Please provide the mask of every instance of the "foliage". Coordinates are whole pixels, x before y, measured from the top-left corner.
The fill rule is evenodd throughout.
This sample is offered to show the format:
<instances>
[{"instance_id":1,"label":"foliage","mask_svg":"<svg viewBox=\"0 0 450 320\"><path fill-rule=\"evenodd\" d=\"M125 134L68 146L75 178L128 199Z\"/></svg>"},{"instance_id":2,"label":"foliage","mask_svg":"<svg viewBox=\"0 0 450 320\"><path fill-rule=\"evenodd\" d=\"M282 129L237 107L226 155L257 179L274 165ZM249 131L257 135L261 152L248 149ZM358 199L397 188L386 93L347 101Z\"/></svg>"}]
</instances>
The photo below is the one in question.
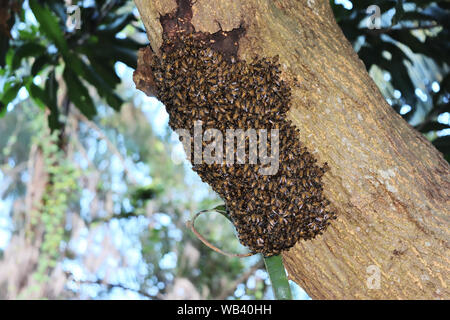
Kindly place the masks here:
<instances>
[{"instance_id":1,"label":"foliage","mask_svg":"<svg viewBox=\"0 0 450 320\"><path fill-rule=\"evenodd\" d=\"M450 65L450 4L446 1L434 1L422 0L418 1L368 0L356 1L335 1L332 5L336 18L346 37L354 46L359 56L365 64L367 69L377 68L387 77L375 79L387 100L398 113L413 124L421 132L427 135L444 155L449 158L450 135L448 134L450 126L448 122L438 121L439 116L450 111L450 77L448 72ZM376 5L380 8L381 16L381 29L370 29L367 24L368 18L372 13L367 13L366 9L372 5Z\"/></svg>"},{"instance_id":2,"label":"foliage","mask_svg":"<svg viewBox=\"0 0 450 320\"><path fill-rule=\"evenodd\" d=\"M124 101L114 92L121 79L116 75L114 67L116 62L120 61L135 69L137 58L136 51L143 45L127 35L137 29L134 24L137 20L130 8L128 1L110 1L102 0L93 2L79 1L71 2L80 8L81 20L80 28L68 26L68 11L64 2L55 0L49 1L30 0L23 5L28 4L35 20L25 13L16 17L17 29L13 29L17 34L10 42L5 57L5 61L0 61L0 65L6 63L1 75L6 79L0 98L0 114L4 114L6 108L16 97L21 87L25 87L33 100L42 108L49 108L49 125L52 130L61 129L60 113L67 115L69 103L73 103L86 117L91 118L98 113L89 88L94 88L99 96L105 99L106 103L115 110L119 110ZM62 106L57 100L57 90L64 90L67 97ZM43 85L36 84L35 77L39 75L47 79Z\"/></svg>"},{"instance_id":3,"label":"foliage","mask_svg":"<svg viewBox=\"0 0 450 320\"><path fill-rule=\"evenodd\" d=\"M49 274L56 267L62 256L62 247L65 234L66 215L70 204L74 199L78 199L79 195L78 179L80 175L79 171L71 162L66 159L64 154L58 147L58 133L56 130L51 135L46 128L46 123L42 117L38 117L34 124L42 127L37 129L38 135L33 139L37 148L41 149L44 157L45 165L47 169L49 177L49 182L47 185L42 203L36 209L29 213L30 217L30 229L33 233L41 228L44 234L40 248L40 252L37 269L34 275L35 279L40 283L44 283L50 280ZM35 233L26 235L35 241L40 241Z\"/></svg>"}]
</instances>

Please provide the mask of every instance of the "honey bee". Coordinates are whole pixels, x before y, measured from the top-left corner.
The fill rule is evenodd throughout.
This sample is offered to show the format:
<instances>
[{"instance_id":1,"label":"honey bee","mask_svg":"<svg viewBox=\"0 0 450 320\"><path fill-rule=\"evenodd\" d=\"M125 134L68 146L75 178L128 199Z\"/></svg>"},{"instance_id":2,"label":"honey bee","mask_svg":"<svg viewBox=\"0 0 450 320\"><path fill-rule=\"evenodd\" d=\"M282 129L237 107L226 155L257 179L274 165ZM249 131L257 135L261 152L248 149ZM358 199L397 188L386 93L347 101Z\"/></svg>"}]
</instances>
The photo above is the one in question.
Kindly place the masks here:
<instances>
[{"instance_id":1,"label":"honey bee","mask_svg":"<svg viewBox=\"0 0 450 320\"><path fill-rule=\"evenodd\" d=\"M187 128L193 134L193 123L197 118L203 121L205 128L216 128L224 134L227 129L248 128L280 129L280 146L274 146L280 152L280 162L279 171L272 176L258 174L261 164L248 164L249 155L245 155L245 162L243 166L200 163L193 165L194 171L224 199L239 235L239 240L253 252L260 252L267 256L277 254L294 245L297 241L311 239L321 233L337 215L328 209L329 201L324 198L321 178L329 166L320 167L314 158L297 138L299 130L285 117L290 105L290 88L280 77L280 69L278 65L278 57L268 58L256 58L247 62L219 52L220 45L214 45L223 38L199 40L190 35L182 34L176 43L169 39L164 39L160 58L153 61L151 65L158 91L158 98L165 104L170 117L169 124L172 128ZM267 146L272 149L272 144L268 140ZM189 21L181 21L184 27ZM228 31L223 37L231 36ZM245 143L248 151L249 141ZM193 142L191 137L191 151Z\"/></svg>"}]
</instances>

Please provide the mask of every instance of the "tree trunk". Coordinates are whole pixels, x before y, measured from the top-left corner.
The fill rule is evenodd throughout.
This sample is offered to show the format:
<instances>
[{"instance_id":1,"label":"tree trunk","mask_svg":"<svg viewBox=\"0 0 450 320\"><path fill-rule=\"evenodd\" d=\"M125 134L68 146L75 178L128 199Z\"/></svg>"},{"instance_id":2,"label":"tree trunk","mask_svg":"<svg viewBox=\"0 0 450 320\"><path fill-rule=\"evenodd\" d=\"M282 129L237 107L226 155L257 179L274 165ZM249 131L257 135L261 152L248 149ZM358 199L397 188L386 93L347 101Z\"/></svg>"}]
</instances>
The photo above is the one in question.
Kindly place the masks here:
<instances>
[{"instance_id":1,"label":"tree trunk","mask_svg":"<svg viewBox=\"0 0 450 320\"><path fill-rule=\"evenodd\" d=\"M238 58L248 60L256 53L260 56L271 57L279 55L284 79L296 83L292 89L292 106L288 116L300 130L300 139L321 163L327 162L330 168L323 178L325 194L339 215L324 234L310 241L302 241L282 255L290 278L301 286L314 299L449 299L448 281L449 275L449 207L450 174L449 165L442 156L424 137L405 122L386 102L336 23L327 0L233 0L198 0L193 3L189 17L196 31L212 33L222 30L229 31L243 26L246 32L239 40ZM135 0L148 34L153 51L158 54L163 31L159 17L177 10L186 10L187 0Z\"/></svg>"}]
</instances>

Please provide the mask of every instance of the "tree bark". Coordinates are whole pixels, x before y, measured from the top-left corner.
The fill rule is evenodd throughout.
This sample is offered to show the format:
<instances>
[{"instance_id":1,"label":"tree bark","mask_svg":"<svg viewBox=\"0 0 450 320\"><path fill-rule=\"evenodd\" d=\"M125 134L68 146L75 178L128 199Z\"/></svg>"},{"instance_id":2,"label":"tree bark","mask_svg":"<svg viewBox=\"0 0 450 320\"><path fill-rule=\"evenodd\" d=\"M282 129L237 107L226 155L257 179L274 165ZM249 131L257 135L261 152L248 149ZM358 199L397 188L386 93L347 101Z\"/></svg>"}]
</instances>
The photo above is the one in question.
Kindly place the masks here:
<instances>
[{"instance_id":1,"label":"tree bark","mask_svg":"<svg viewBox=\"0 0 450 320\"><path fill-rule=\"evenodd\" d=\"M449 299L449 249L450 167L439 152L418 132L409 125L388 105L351 46L336 23L328 1L324 0L198 0L193 2L191 21L196 31L213 33L221 30L228 31L244 25L245 34L239 41L238 58L248 60L256 54L268 57L279 55L284 79L292 84L292 106L288 117L300 130L299 138L321 163L327 162L330 168L323 178L325 194L338 213L338 219L320 236L310 241L302 241L282 255L290 278L301 286L313 299ZM183 0L135 0L148 34L153 51L158 55L163 31L159 17L176 10ZM381 280L377 287L377 270Z\"/></svg>"}]
</instances>

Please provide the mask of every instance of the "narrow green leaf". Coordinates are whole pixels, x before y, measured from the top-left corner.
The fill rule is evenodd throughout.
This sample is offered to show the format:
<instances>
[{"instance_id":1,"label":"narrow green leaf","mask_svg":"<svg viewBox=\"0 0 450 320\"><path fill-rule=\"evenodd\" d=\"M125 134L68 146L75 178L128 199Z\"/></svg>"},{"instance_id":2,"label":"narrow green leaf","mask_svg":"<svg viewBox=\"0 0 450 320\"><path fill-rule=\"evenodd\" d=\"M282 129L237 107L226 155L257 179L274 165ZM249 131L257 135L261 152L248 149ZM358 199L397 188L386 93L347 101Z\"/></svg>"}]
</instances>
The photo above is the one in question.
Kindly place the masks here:
<instances>
[{"instance_id":1,"label":"narrow green leaf","mask_svg":"<svg viewBox=\"0 0 450 320\"><path fill-rule=\"evenodd\" d=\"M61 124L59 120L59 110L57 104L57 92L58 84L55 75L55 71L50 72L45 84L45 89L46 95L49 99L47 107L49 108L50 112L48 119L49 126L52 132L57 129L61 129Z\"/></svg>"},{"instance_id":2,"label":"narrow green leaf","mask_svg":"<svg viewBox=\"0 0 450 320\"><path fill-rule=\"evenodd\" d=\"M137 50L135 49L131 49L114 45L114 46L110 47L112 51L111 56L124 63L130 67L134 69L136 69L137 65Z\"/></svg>"},{"instance_id":3,"label":"narrow green leaf","mask_svg":"<svg viewBox=\"0 0 450 320\"><path fill-rule=\"evenodd\" d=\"M4 93L0 100L5 105L3 106L7 107L9 103L15 99L18 93L18 92L22 86L23 85L22 82L18 82L14 83L10 86L9 87L5 85L7 88Z\"/></svg>"},{"instance_id":4,"label":"narrow green leaf","mask_svg":"<svg viewBox=\"0 0 450 320\"><path fill-rule=\"evenodd\" d=\"M275 299L280 300L292 300L292 295L289 283L286 274L281 255L277 255L269 257L263 257L267 272L268 272L271 282ZM219 205L212 209L212 211L215 211L221 214L231 221L225 205Z\"/></svg>"},{"instance_id":5,"label":"narrow green leaf","mask_svg":"<svg viewBox=\"0 0 450 320\"><path fill-rule=\"evenodd\" d=\"M6 113L6 111L7 109L5 104L2 104L4 103L0 101L0 118L2 118Z\"/></svg>"},{"instance_id":6,"label":"narrow green leaf","mask_svg":"<svg viewBox=\"0 0 450 320\"><path fill-rule=\"evenodd\" d=\"M450 128L450 126L447 124L440 123L436 121L431 121L427 123L420 127L420 132L425 133L432 131L436 131Z\"/></svg>"},{"instance_id":7,"label":"narrow green leaf","mask_svg":"<svg viewBox=\"0 0 450 320\"><path fill-rule=\"evenodd\" d=\"M121 82L120 78L117 75L115 71L113 63L108 64L108 62L100 58L96 58L91 56L89 59L92 67L99 76L101 76L104 81L108 83L109 86L115 88L115 86Z\"/></svg>"},{"instance_id":8,"label":"narrow green leaf","mask_svg":"<svg viewBox=\"0 0 450 320\"><path fill-rule=\"evenodd\" d=\"M63 33L57 17L53 13L49 8L45 6L41 6L36 0L30 0L29 3L30 7L40 26L40 30L53 42L63 55L67 55L68 51L68 46Z\"/></svg>"},{"instance_id":9,"label":"narrow green leaf","mask_svg":"<svg viewBox=\"0 0 450 320\"><path fill-rule=\"evenodd\" d=\"M212 210L217 212L221 214L227 218L228 219L230 219L229 213L228 213L225 205L219 205L212 209Z\"/></svg>"},{"instance_id":10,"label":"narrow green leaf","mask_svg":"<svg viewBox=\"0 0 450 320\"><path fill-rule=\"evenodd\" d=\"M446 135L448 136L443 136L439 137L432 141L433 145L441 152L444 154L449 154L450 152L450 135Z\"/></svg>"},{"instance_id":11,"label":"narrow green leaf","mask_svg":"<svg viewBox=\"0 0 450 320\"><path fill-rule=\"evenodd\" d=\"M38 56L42 54L46 51L46 47L37 43L36 43L29 42L22 45L15 50L14 55L12 59L12 64L11 66L13 70L17 69L20 66L21 60L27 57L34 56Z\"/></svg>"},{"instance_id":12,"label":"narrow green leaf","mask_svg":"<svg viewBox=\"0 0 450 320\"><path fill-rule=\"evenodd\" d=\"M37 57L32 66L31 70L31 74L34 76L35 76L45 68L45 66L51 63L51 57L46 54Z\"/></svg>"},{"instance_id":13,"label":"narrow green leaf","mask_svg":"<svg viewBox=\"0 0 450 320\"><path fill-rule=\"evenodd\" d=\"M434 21L436 20L433 16L419 12L415 11L407 11L409 12L404 12L402 16L402 21Z\"/></svg>"},{"instance_id":14,"label":"narrow green leaf","mask_svg":"<svg viewBox=\"0 0 450 320\"><path fill-rule=\"evenodd\" d=\"M392 25L396 25L401 19L404 13L403 2L403 0L397 0L397 3L395 9L395 14L392 19Z\"/></svg>"},{"instance_id":15,"label":"narrow green leaf","mask_svg":"<svg viewBox=\"0 0 450 320\"><path fill-rule=\"evenodd\" d=\"M87 89L75 73L70 70L68 66L66 66L63 73L63 77L67 85L69 98L82 113L89 119L96 115L96 109Z\"/></svg>"},{"instance_id":16,"label":"narrow green leaf","mask_svg":"<svg viewBox=\"0 0 450 320\"><path fill-rule=\"evenodd\" d=\"M27 89L30 95L30 96L37 105L42 109L44 109L47 104L48 100L45 93L45 90L31 82L28 86Z\"/></svg>"},{"instance_id":17,"label":"narrow green leaf","mask_svg":"<svg viewBox=\"0 0 450 320\"><path fill-rule=\"evenodd\" d=\"M117 111L119 111L123 101L114 91L114 88L110 87L106 81L98 74L95 71L91 66L83 62L82 63L82 71L83 69L82 77L94 86L97 90L100 96L104 97L110 106Z\"/></svg>"},{"instance_id":18,"label":"narrow green leaf","mask_svg":"<svg viewBox=\"0 0 450 320\"><path fill-rule=\"evenodd\" d=\"M114 17L114 21L111 23L100 25L98 29L100 31L98 32L106 33L114 35L119 32L127 26L130 22L134 20L134 15L131 13L127 13L129 14L125 14L118 17Z\"/></svg>"},{"instance_id":19,"label":"narrow green leaf","mask_svg":"<svg viewBox=\"0 0 450 320\"><path fill-rule=\"evenodd\" d=\"M124 63L134 69L136 68L137 62L137 49L132 49L115 44L112 44L108 42L104 42L100 41L101 42L102 50L98 50L98 44L87 44L82 50L86 52L90 52L91 54L89 57L93 56L99 58L110 60L112 57L116 61L120 61Z\"/></svg>"},{"instance_id":20,"label":"narrow green leaf","mask_svg":"<svg viewBox=\"0 0 450 320\"><path fill-rule=\"evenodd\" d=\"M2 68L5 66L6 60L6 55L10 46L9 38L5 36L2 34L0 34L0 68Z\"/></svg>"},{"instance_id":21,"label":"narrow green leaf","mask_svg":"<svg viewBox=\"0 0 450 320\"><path fill-rule=\"evenodd\" d=\"M292 295L289 284L284 267L281 255L277 255L269 257L264 257L264 260L266 267L272 286L274 297L278 300L292 300Z\"/></svg>"}]
</instances>

